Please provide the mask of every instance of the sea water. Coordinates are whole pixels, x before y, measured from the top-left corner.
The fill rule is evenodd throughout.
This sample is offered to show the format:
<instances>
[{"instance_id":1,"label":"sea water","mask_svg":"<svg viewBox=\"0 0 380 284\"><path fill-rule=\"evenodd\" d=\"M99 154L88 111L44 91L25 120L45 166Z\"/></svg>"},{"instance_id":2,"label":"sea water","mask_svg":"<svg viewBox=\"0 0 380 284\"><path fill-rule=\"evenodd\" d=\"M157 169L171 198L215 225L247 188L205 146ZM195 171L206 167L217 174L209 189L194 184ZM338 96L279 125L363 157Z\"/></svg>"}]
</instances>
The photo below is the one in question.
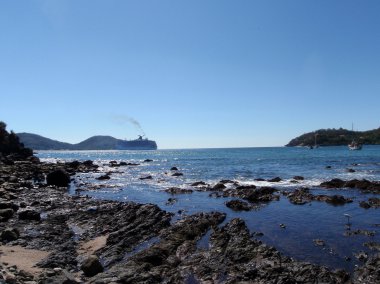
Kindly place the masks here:
<instances>
[{"instance_id":1,"label":"sea water","mask_svg":"<svg viewBox=\"0 0 380 284\"><path fill-rule=\"evenodd\" d=\"M350 151L345 147L321 147L316 149L276 147L259 148L200 149L143 151L39 151L38 156L44 161L54 162L78 160L92 160L99 166L98 173L81 173L76 176L76 181L71 188L71 193L76 194L75 190L80 187L86 190L79 192L96 198L156 204L163 209L176 214L173 220L180 218L185 214L200 212L218 211L227 213L227 221L233 218L242 218L247 224L251 232L259 232L264 234L258 238L269 245L274 246L283 253L298 260L324 265L333 268L342 268L352 272L356 265L362 264L353 255L362 251L373 254L363 243L380 241L380 209L364 209L359 206L359 202L377 196L354 189L327 190L319 187L321 182L336 178L345 180L356 179L380 180L380 146L366 146L360 151ZM286 197L281 195L280 200L261 205L257 210L246 212L236 212L226 207L224 203L232 198L211 198L208 192L194 192L190 194L181 194L173 196L162 191L170 187L191 188L191 182L202 181L212 185L223 179L228 179L236 181L243 185L269 186L288 191L307 186L313 194L340 195L353 198L354 202L339 206L335 206L322 202L313 202L303 205L292 205ZM353 231L358 229L374 232L373 236L360 235L346 236L347 229ZM137 163L137 166L110 167L109 161ZM111 180L99 181L95 178L107 172L111 172ZM256 181L257 178L269 179L280 176L281 182ZM184 176L174 177L171 167L176 167ZM297 175L306 178L297 184L290 182ZM316 246L312 240L321 239L325 242L325 246ZM200 243L203 248L207 247L209 232ZM347 219L344 214L349 214L351 226L347 227ZM176 202L172 204L167 203L169 198L176 198ZM152 175L152 179L141 180L140 178ZM285 224L286 228L282 228L279 224ZM143 162L150 158L152 162Z\"/></svg>"}]
</instances>

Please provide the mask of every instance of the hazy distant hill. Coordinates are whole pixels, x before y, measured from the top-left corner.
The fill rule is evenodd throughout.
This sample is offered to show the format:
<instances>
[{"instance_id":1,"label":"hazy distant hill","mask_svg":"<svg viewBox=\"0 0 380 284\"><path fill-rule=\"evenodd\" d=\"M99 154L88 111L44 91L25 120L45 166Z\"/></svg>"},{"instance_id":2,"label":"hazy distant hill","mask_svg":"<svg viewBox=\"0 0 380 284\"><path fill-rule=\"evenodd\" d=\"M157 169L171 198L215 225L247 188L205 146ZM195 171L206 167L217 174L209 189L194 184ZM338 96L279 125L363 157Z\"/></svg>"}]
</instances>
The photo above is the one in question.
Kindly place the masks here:
<instances>
[{"instance_id":1,"label":"hazy distant hill","mask_svg":"<svg viewBox=\"0 0 380 284\"><path fill-rule=\"evenodd\" d=\"M72 149L73 145L69 143L62 142L50 139L39 135L28 133L17 133L17 135L20 139L20 140L25 146L35 150L68 150Z\"/></svg>"},{"instance_id":2,"label":"hazy distant hill","mask_svg":"<svg viewBox=\"0 0 380 284\"><path fill-rule=\"evenodd\" d=\"M316 138L317 144L321 146L332 146L347 145L354 139L359 142L363 144L367 144L372 145L380 144L380 128L372 130L366 131L352 131L340 128L341 129L322 129L312 132L306 133L302 135L291 140L286 146L305 146L314 145L315 141L315 135L317 135Z\"/></svg>"},{"instance_id":3,"label":"hazy distant hill","mask_svg":"<svg viewBox=\"0 0 380 284\"><path fill-rule=\"evenodd\" d=\"M76 150L108 150L117 149L117 146L120 140L110 136L93 136L77 144L73 145Z\"/></svg>"},{"instance_id":4,"label":"hazy distant hill","mask_svg":"<svg viewBox=\"0 0 380 284\"><path fill-rule=\"evenodd\" d=\"M108 150L117 149L117 144L123 141L110 136L94 136L83 141L77 144L72 144L58 141L47 138L39 135L28 133L18 133L17 135L22 143L27 147L31 148L35 150Z\"/></svg>"}]
</instances>

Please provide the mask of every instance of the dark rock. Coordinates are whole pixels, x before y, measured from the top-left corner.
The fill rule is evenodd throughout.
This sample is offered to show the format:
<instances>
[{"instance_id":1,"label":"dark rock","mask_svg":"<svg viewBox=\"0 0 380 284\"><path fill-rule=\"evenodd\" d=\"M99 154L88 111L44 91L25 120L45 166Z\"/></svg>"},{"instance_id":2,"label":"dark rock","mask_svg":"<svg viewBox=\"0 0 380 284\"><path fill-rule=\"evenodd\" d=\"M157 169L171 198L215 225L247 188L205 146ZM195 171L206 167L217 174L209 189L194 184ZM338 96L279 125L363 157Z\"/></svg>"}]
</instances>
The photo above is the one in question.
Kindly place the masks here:
<instances>
[{"instance_id":1,"label":"dark rock","mask_svg":"<svg viewBox=\"0 0 380 284\"><path fill-rule=\"evenodd\" d=\"M59 169L49 173L47 176L47 184L49 185L53 185L61 187L66 187L69 185L70 181L70 177L68 173L64 170L63 169Z\"/></svg>"},{"instance_id":2,"label":"dark rock","mask_svg":"<svg viewBox=\"0 0 380 284\"><path fill-rule=\"evenodd\" d=\"M183 176L183 173L177 172L175 173L173 173L172 176L177 176L175 177L182 176Z\"/></svg>"},{"instance_id":3,"label":"dark rock","mask_svg":"<svg viewBox=\"0 0 380 284\"><path fill-rule=\"evenodd\" d=\"M325 182L324 182L320 184L321 187L330 188L341 188L345 186L345 181L336 178L329 181Z\"/></svg>"},{"instance_id":4,"label":"dark rock","mask_svg":"<svg viewBox=\"0 0 380 284\"><path fill-rule=\"evenodd\" d=\"M261 182L259 181L265 181L265 179L261 178L257 178L253 180Z\"/></svg>"},{"instance_id":5,"label":"dark rock","mask_svg":"<svg viewBox=\"0 0 380 284\"><path fill-rule=\"evenodd\" d=\"M313 241L315 245L320 246L325 246L325 242L323 240L319 239L314 239Z\"/></svg>"},{"instance_id":6,"label":"dark rock","mask_svg":"<svg viewBox=\"0 0 380 284\"><path fill-rule=\"evenodd\" d=\"M153 160L151 159L145 159L144 162L153 162Z\"/></svg>"},{"instance_id":7,"label":"dark rock","mask_svg":"<svg viewBox=\"0 0 380 284\"><path fill-rule=\"evenodd\" d=\"M300 176L294 176L293 179L296 180L304 180L304 177Z\"/></svg>"},{"instance_id":8,"label":"dark rock","mask_svg":"<svg viewBox=\"0 0 380 284\"><path fill-rule=\"evenodd\" d=\"M217 183L213 188L213 190L222 190L226 188L226 186L222 183Z\"/></svg>"},{"instance_id":9,"label":"dark rock","mask_svg":"<svg viewBox=\"0 0 380 284\"><path fill-rule=\"evenodd\" d=\"M282 179L280 177L276 177L272 179L267 180L270 182L280 182Z\"/></svg>"},{"instance_id":10,"label":"dark rock","mask_svg":"<svg viewBox=\"0 0 380 284\"><path fill-rule=\"evenodd\" d=\"M359 204L359 206L365 209L367 209L371 208L370 204L369 203L365 201L361 201Z\"/></svg>"},{"instance_id":11,"label":"dark rock","mask_svg":"<svg viewBox=\"0 0 380 284\"><path fill-rule=\"evenodd\" d=\"M239 200L233 200L226 202L226 206L229 208L230 208L235 211L249 211L252 207L247 202Z\"/></svg>"},{"instance_id":12,"label":"dark rock","mask_svg":"<svg viewBox=\"0 0 380 284\"><path fill-rule=\"evenodd\" d=\"M76 169L77 168L80 166L80 162L76 160L74 161L73 161L67 164L69 165L69 166Z\"/></svg>"},{"instance_id":13,"label":"dark rock","mask_svg":"<svg viewBox=\"0 0 380 284\"><path fill-rule=\"evenodd\" d=\"M5 228L7 229L3 230L0 237L2 241L6 241L7 242L17 240L19 238L20 234L18 230L13 228Z\"/></svg>"},{"instance_id":14,"label":"dark rock","mask_svg":"<svg viewBox=\"0 0 380 284\"><path fill-rule=\"evenodd\" d=\"M238 187L237 185L236 190L251 190L256 189L256 186L254 185L241 185L239 186Z\"/></svg>"},{"instance_id":15,"label":"dark rock","mask_svg":"<svg viewBox=\"0 0 380 284\"><path fill-rule=\"evenodd\" d=\"M352 173L357 172L353 169L349 168L348 167L347 172Z\"/></svg>"},{"instance_id":16,"label":"dark rock","mask_svg":"<svg viewBox=\"0 0 380 284\"><path fill-rule=\"evenodd\" d=\"M18 214L18 218L21 220L33 220L40 221L41 219L40 213L34 210L28 209L29 210L24 210L19 212Z\"/></svg>"},{"instance_id":17,"label":"dark rock","mask_svg":"<svg viewBox=\"0 0 380 284\"><path fill-rule=\"evenodd\" d=\"M235 184L236 182L232 180L226 179L224 180L222 180L218 183L225 184Z\"/></svg>"},{"instance_id":18,"label":"dark rock","mask_svg":"<svg viewBox=\"0 0 380 284\"><path fill-rule=\"evenodd\" d=\"M16 204L12 202L0 202L0 209L6 209L10 208L14 210L15 211L17 211L19 208L20 207Z\"/></svg>"},{"instance_id":19,"label":"dark rock","mask_svg":"<svg viewBox=\"0 0 380 284\"><path fill-rule=\"evenodd\" d=\"M98 180L109 180L111 178L108 174L104 174L106 175L103 175L99 177L95 178Z\"/></svg>"},{"instance_id":20,"label":"dark rock","mask_svg":"<svg viewBox=\"0 0 380 284\"><path fill-rule=\"evenodd\" d=\"M177 167L173 167L169 170L174 171L178 171L178 168Z\"/></svg>"},{"instance_id":21,"label":"dark rock","mask_svg":"<svg viewBox=\"0 0 380 284\"><path fill-rule=\"evenodd\" d=\"M94 166L93 165L93 161L91 160L87 160L83 162L83 166L84 165L88 167Z\"/></svg>"},{"instance_id":22,"label":"dark rock","mask_svg":"<svg viewBox=\"0 0 380 284\"><path fill-rule=\"evenodd\" d=\"M10 208L6 208L8 209L0 209L0 221L6 221L12 217L14 213L14 210Z\"/></svg>"},{"instance_id":23,"label":"dark rock","mask_svg":"<svg viewBox=\"0 0 380 284\"><path fill-rule=\"evenodd\" d=\"M138 178L141 180L150 180L154 178L150 175L147 176Z\"/></svg>"},{"instance_id":24,"label":"dark rock","mask_svg":"<svg viewBox=\"0 0 380 284\"><path fill-rule=\"evenodd\" d=\"M327 169L331 169L333 167L329 166L324 167Z\"/></svg>"},{"instance_id":25,"label":"dark rock","mask_svg":"<svg viewBox=\"0 0 380 284\"><path fill-rule=\"evenodd\" d=\"M167 202L164 204L168 205L172 205L176 203L177 201L177 199L175 198L168 198Z\"/></svg>"},{"instance_id":26,"label":"dark rock","mask_svg":"<svg viewBox=\"0 0 380 284\"><path fill-rule=\"evenodd\" d=\"M203 186L208 185L203 181L199 181L192 183L191 186Z\"/></svg>"},{"instance_id":27,"label":"dark rock","mask_svg":"<svg viewBox=\"0 0 380 284\"><path fill-rule=\"evenodd\" d=\"M172 187L170 188L169 188L165 190L164 191L171 194L188 194L193 193L193 190L189 189L180 188L176 187Z\"/></svg>"},{"instance_id":28,"label":"dark rock","mask_svg":"<svg viewBox=\"0 0 380 284\"><path fill-rule=\"evenodd\" d=\"M87 277L91 277L101 272L103 272L104 269L100 262L98 257L94 255L90 255L83 263L82 262L81 269Z\"/></svg>"}]
</instances>

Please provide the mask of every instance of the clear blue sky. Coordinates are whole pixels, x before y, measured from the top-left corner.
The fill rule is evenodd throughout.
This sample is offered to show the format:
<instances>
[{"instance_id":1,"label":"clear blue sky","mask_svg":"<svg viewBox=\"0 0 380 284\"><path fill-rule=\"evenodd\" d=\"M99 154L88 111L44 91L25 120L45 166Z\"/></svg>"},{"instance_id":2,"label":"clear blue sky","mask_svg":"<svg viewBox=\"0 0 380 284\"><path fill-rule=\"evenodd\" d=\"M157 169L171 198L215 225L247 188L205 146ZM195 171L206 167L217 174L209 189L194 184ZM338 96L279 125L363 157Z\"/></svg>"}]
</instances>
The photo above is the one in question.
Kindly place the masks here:
<instances>
[{"instance_id":1,"label":"clear blue sky","mask_svg":"<svg viewBox=\"0 0 380 284\"><path fill-rule=\"evenodd\" d=\"M118 138L135 138L139 132L128 120L128 116L139 121L148 137L156 140L160 148L177 148L263 146L281 146L300 134L322 128L350 128L353 121L358 131L380 127L380 0L346 0L231 1L213 0L170 1L84 0L61 1L39 0L9 1L1 0L0 5L0 119L16 132L30 132L67 142L78 142L96 134L111 135Z\"/></svg>"}]
</instances>

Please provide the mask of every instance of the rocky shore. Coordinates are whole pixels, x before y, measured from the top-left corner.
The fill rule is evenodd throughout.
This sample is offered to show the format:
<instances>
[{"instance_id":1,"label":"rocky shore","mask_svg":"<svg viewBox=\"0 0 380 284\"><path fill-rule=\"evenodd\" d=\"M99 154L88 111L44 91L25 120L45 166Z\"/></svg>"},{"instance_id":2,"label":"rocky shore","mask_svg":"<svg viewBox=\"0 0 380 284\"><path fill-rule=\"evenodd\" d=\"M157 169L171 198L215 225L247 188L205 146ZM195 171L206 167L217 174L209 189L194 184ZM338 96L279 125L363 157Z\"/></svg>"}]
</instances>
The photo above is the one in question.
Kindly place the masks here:
<instances>
[{"instance_id":1,"label":"rocky shore","mask_svg":"<svg viewBox=\"0 0 380 284\"><path fill-rule=\"evenodd\" d=\"M0 282L11 283L224 283L380 283L380 259L378 255L371 257L351 275L342 270L333 271L325 267L297 261L282 254L274 248L266 245L252 235L243 220L237 218L225 223L225 213L214 212L189 215L177 220L169 213L152 204L95 200L85 196L68 194L67 186L74 180L76 173L98 171L92 161L51 164L39 162L38 158L32 156L26 157L9 156L0 158L0 236L2 244L0 248ZM231 197L236 198L225 205L235 210L252 210L263 202L278 201L279 194L276 189L268 187L242 186L231 181L225 180L212 187L202 182L193 185L193 190L209 191L215 197ZM307 188L283 193L291 202L298 205L313 201L321 201L333 204L340 204L352 201L339 196L312 195ZM323 184L328 188L357 185L360 190L378 190L378 183L335 181ZM167 191L172 194L188 194L193 191L172 188ZM369 206L377 206L377 200L369 200ZM228 187L224 184L232 184L234 188Z\"/></svg>"}]
</instances>

